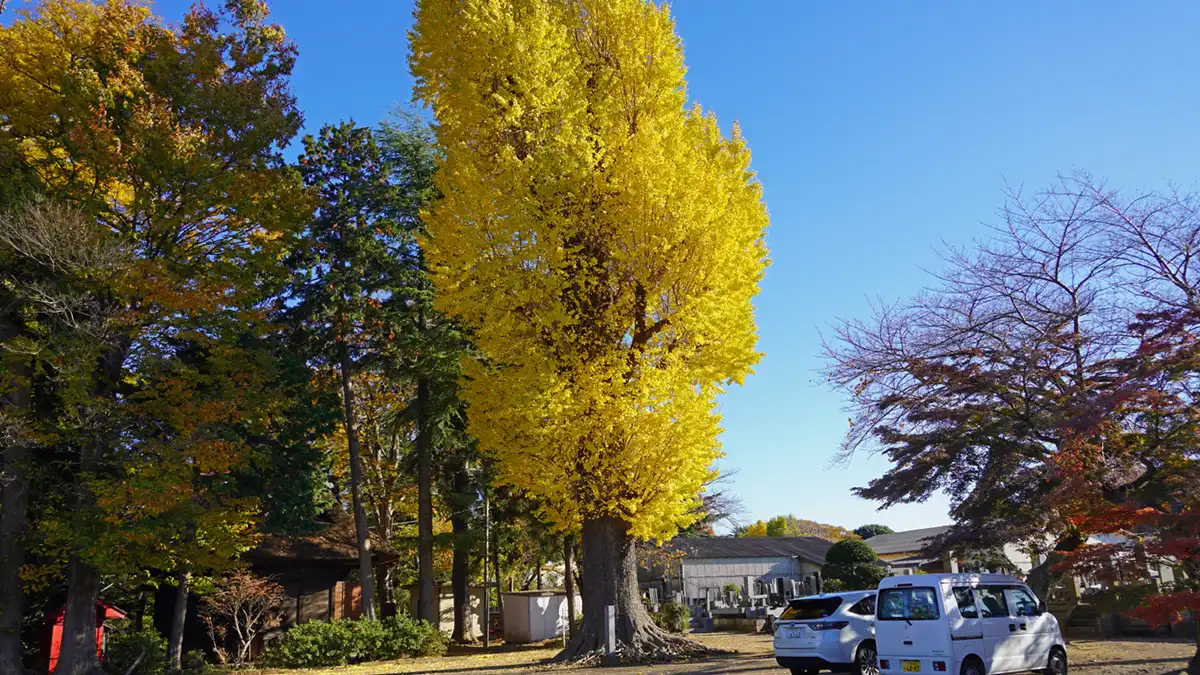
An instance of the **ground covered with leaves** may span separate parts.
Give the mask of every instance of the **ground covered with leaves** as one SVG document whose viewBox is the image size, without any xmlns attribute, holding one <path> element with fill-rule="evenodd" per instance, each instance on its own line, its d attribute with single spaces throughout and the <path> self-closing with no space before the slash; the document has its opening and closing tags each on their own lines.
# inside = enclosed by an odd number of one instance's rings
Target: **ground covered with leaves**
<svg viewBox="0 0 1200 675">
<path fill-rule="evenodd" d="M 501 646 L 486 650 L 481 647 L 455 647 L 442 658 L 427 658 L 368 664 L 326 671 L 318 670 L 263 671 L 264 675 L 322 675 L 327 672 L 342 675 L 392 675 L 426 673 L 510 673 L 580 671 L 578 666 L 548 664 L 549 660 L 561 649 L 561 642 L 549 642 L 535 645 Z M 1125 640 L 1076 640 L 1068 647 L 1072 671 L 1081 675 L 1164 675 L 1181 672 L 1196 646 L 1188 640 Z M 770 636 L 729 633 L 714 633 L 691 636 L 707 647 L 737 653 L 659 665 L 602 669 L 605 674 L 727 673 L 752 674 L 785 672 L 774 663 Z"/>
</svg>

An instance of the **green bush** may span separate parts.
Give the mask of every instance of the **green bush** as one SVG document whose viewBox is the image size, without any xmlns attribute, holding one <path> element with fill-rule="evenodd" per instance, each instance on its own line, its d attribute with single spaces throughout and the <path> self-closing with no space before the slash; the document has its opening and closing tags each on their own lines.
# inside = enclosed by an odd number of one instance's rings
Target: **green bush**
<svg viewBox="0 0 1200 675">
<path fill-rule="evenodd" d="M 167 663 L 167 640 L 152 630 L 106 633 L 106 671 L 123 675 L 136 662 L 140 654 L 145 653 L 133 673 L 137 675 L 158 675 L 166 671 Z"/>
<path fill-rule="evenodd" d="M 380 659 L 425 656 L 441 656 L 446 652 L 448 645 L 447 637 L 428 622 L 418 620 L 406 614 L 385 619 L 381 622 L 389 639 L 384 648 L 384 653 L 393 655 L 376 657 Z"/>
<path fill-rule="evenodd" d="M 822 582 L 822 593 L 835 593 L 848 590 L 845 583 L 839 579 L 827 579 Z"/>
<path fill-rule="evenodd" d="M 271 643 L 263 660 L 265 666 L 286 668 L 334 667 L 355 663 L 421 656 L 434 656 L 443 654 L 447 646 L 447 638 L 430 624 L 407 616 L 397 616 L 380 621 L 360 620 L 343 620 L 328 622 L 310 622 L 291 628 L 282 636 Z"/>
<path fill-rule="evenodd" d="M 862 540 L 843 540 L 832 545 L 827 552 L 824 566 L 822 572 L 827 582 L 833 579 L 842 582 L 845 590 L 866 590 L 876 588 L 881 580 L 887 576 L 886 568 L 879 563 L 878 557 L 872 548 Z"/>
<path fill-rule="evenodd" d="M 208 672 L 209 666 L 202 651 L 192 650 L 183 654 L 182 659 L 182 672 L 186 675 L 203 675 Z M 120 673 L 114 673 L 114 675 L 123 675 L 123 671 Z"/>
<path fill-rule="evenodd" d="M 277 639 L 271 642 L 263 658 L 264 665 L 275 667 L 298 668 L 327 667 L 346 665 L 349 661 L 354 645 L 354 637 L 348 625 L 353 621 L 338 621 L 327 622 L 314 621 L 294 626 Z"/>
<path fill-rule="evenodd" d="M 652 616 L 657 625 L 665 630 L 676 633 L 684 633 L 688 630 L 691 611 L 688 606 L 677 602 L 667 602 L 660 606 L 660 611 Z"/>
</svg>

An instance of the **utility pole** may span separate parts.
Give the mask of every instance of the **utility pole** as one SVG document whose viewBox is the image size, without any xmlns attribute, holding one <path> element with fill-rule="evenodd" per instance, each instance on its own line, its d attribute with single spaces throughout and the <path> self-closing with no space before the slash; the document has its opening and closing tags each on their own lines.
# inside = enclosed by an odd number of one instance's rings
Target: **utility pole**
<svg viewBox="0 0 1200 675">
<path fill-rule="evenodd" d="M 485 487 L 485 537 L 484 576 L 483 639 L 485 648 L 490 647 L 490 596 L 491 592 L 488 585 L 490 552 L 490 503 Z M 499 592 L 498 586 L 496 591 Z"/>
</svg>

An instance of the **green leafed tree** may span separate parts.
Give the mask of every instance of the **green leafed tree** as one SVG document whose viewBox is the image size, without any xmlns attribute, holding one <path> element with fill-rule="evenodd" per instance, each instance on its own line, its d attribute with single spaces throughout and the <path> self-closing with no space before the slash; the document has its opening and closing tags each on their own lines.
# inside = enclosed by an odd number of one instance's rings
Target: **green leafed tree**
<svg viewBox="0 0 1200 675">
<path fill-rule="evenodd" d="M 821 575 L 826 579 L 837 579 L 849 590 L 867 590 L 876 588 L 881 580 L 887 576 L 887 571 L 872 548 L 861 540 L 844 540 L 834 544 L 827 552 Z"/>
<path fill-rule="evenodd" d="M 863 539 L 867 539 L 882 534 L 890 534 L 894 532 L 893 528 L 880 524 L 867 524 L 859 527 L 854 530 L 854 534 Z"/>
<path fill-rule="evenodd" d="M 300 115 L 286 83 L 296 54 L 280 28 L 268 22 L 264 5 L 256 1 L 227 2 L 222 12 L 196 6 L 177 27 L 168 27 L 140 3 L 42 0 L 0 28 L 0 164 L 6 177 L 0 192 L 0 210 L 15 209 L 21 200 L 52 204 L 78 214 L 77 239 L 58 239 L 51 248 L 0 244 L 6 265 L 0 338 L 18 373 L 13 396 L 4 400 L 4 416 L 34 427 L 37 450 L 55 469 L 62 499 L 55 516 L 38 522 L 57 526 L 69 589 L 59 674 L 82 675 L 98 670 L 93 611 L 103 572 L 114 572 L 110 534 L 128 523 L 114 520 L 105 498 L 144 468 L 163 480 L 146 512 L 176 513 L 164 496 L 187 494 L 181 466 L 212 428 L 193 438 L 177 435 L 173 446 L 159 445 L 148 429 L 180 426 L 174 420 L 145 418 L 151 402 L 138 397 L 150 391 L 178 393 L 177 383 L 143 374 L 143 365 L 161 364 L 165 373 L 187 361 L 185 344 L 231 335 L 228 324 L 254 325 L 264 313 L 263 299 L 293 223 L 302 221 L 305 203 L 299 183 L 282 162 L 281 151 L 299 127 Z M 122 260 L 105 275 L 85 273 L 61 254 L 79 241 L 98 242 L 98 250 L 119 250 Z M 5 621 L 21 614 L 13 576 L 0 569 L 0 609 Z M 5 507 L 0 515 L 0 531 L 29 534 L 24 511 Z M 14 663 L 12 633 L 0 625 L 0 670 Z M 22 400 L 25 384 L 39 392 L 37 411 Z M 47 301 L 46 289 L 68 290 L 67 304 Z M 229 445 L 226 460 L 241 461 L 240 445 Z M 20 551 L 10 549 L 4 565 L 20 562 Z M 161 456 L 178 460 L 173 467 L 159 466 Z M 179 386 L 187 388 L 204 383 L 187 377 Z M 124 568 L 138 563 L 130 558 L 119 561 Z"/>
</svg>

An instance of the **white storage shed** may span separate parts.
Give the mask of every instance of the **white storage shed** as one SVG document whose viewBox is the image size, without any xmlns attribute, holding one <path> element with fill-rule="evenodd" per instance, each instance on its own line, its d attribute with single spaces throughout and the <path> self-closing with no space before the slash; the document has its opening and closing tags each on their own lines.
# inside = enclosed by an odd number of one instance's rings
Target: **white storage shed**
<svg viewBox="0 0 1200 675">
<path fill-rule="evenodd" d="M 525 643 L 542 641 L 563 635 L 569 626 L 567 597 L 565 591 L 503 592 L 503 621 L 505 641 L 511 643 Z M 582 599 L 576 595 L 576 612 L 582 612 Z"/>
</svg>

